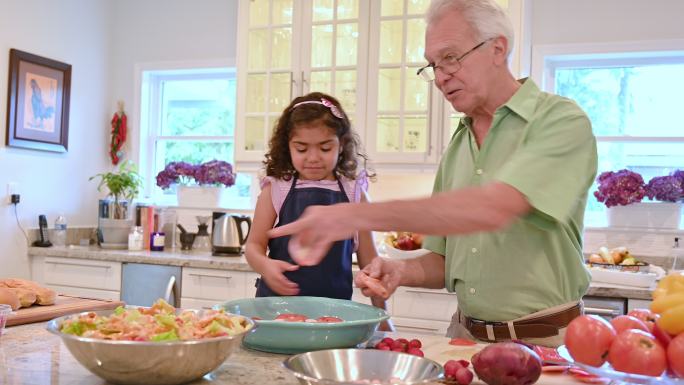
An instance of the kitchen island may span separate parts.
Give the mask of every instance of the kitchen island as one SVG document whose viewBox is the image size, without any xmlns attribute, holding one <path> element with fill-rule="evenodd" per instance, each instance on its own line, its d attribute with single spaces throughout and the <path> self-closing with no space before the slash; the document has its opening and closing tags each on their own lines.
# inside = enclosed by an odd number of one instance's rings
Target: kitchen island
<svg viewBox="0 0 684 385">
<path fill-rule="evenodd" d="M 107 383 L 81 366 L 71 354 L 58 336 L 52 334 L 46 330 L 46 323 L 36 323 L 7 328 L 0 338 L 0 385 L 62 385 L 67 384 L 90 385 L 103 385 Z M 218 369 L 192 384 L 271 385 L 295 385 L 299 383 L 295 377 L 282 367 L 282 362 L 288 356 L 254 351 L 242 348 L 224 362 Z M 563 375 L 542 375 L 537 384 L 548 385 L 576 383 L 571 376 Z M 483 384 L 476 380 L 473 384 Z M 385 335 L 379 332 L 378 337 Z M 392 332 L 391 336 L 399 336 Z"/>
</svg>

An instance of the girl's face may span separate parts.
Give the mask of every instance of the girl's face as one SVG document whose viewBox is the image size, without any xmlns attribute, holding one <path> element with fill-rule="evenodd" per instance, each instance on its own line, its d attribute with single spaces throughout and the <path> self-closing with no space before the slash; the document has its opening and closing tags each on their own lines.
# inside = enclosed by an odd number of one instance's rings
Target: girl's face
<svg viewBox="0 0 684 385">
<path fill-rule="evenodd" d="M 320 120 L 310 123 L 297 125 L 292 131 L 289 141 L 289 149 L 292 163 L 299 175 L 300 179 L 313 180 L 335 180 L 333 173 L 336 167 L 340 151 L 340 142 L 333 129 L 325 125 Z"/>
</svg>

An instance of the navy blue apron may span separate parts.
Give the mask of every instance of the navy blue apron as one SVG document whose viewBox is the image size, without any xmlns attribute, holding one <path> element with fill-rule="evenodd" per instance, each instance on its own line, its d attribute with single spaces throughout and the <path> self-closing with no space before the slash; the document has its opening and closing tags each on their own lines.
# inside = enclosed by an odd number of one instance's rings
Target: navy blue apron
<svg viewBox="0 0 684 385">
<path fill-rule="evenodd" d="M 312 296 L 345 299 L 351 299 L 352 293 L 352 273 L 351 268 L 353 248 L 353 238 L 335 242 L 321 263 L 315 266 L 300 266 L 299 270 L 283 273 L 288 279 L 299 284 L 299 296 Z M 294 177 L 291 187 L 284 201 L 279 213 L 279 221 L 276 227 L 296 221 L 308 206 L 317 205 L 332 205 L 337 203 L 350 202 L 338 177 L 336 179 L 341 191 L 335 191 L 318 187 L 311 187 L 296 189 L 297 177 Z M 269 241 L 269 257 L 273 259 L 282 260 L 292 264 L 297 264 L 291 259 L 288 250 L 289 235 L 284 237 L 274 238 Z M 262 279 L 258 279 L 256 285 L 256 297 L 278 296 L 279 294 L 274 293 Z"/>
</svg>

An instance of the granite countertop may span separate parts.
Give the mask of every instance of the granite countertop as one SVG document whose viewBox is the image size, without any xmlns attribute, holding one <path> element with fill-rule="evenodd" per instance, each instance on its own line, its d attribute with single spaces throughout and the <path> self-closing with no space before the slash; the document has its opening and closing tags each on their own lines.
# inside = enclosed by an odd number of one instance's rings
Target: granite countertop
<svg viewBox="0 0 684 385">
<path fill-rule="evenodd" d="M 42 385 L 55 384 L 106 385 L 105 381 L 85 369 L 71 354 L 58 336 L 52 334 L 46 330 L 46 322 L 9 327 L 0 338 L 0 385 Z M 289 356 L 266 353 L 241 348 L 232 355 L 216 370 L 191 384 L 242 385 L 252 384 L 287 385 L 298 385 L 298 380 L 283 367 L 282 362 Z M 536 383 L 540 385 L 558 385 L 565 384 L 574 381 L 566 375 L 551 375 L 543 374 Z M 425 342 L 424 351 L 428 351 L 430 338 L 406 334 L 377 332 L 373 339 L 378 339 L 384 336 L 412 338 L 420 338 Z M 460 353 L 465 355 L 453 358 L 469 358 L 473 352 L 470 348 Z M 447 359 L 440 354 L 432 358 L 443 364 Z M 433 337 L 434 340 L 441 340 L 447 341 L 446 337 Z M 473 385 L 485 385 L 479 381 L 474 381 Z M 437 351 L 442 352 L 445 348 L 437 346 Z M 451 354 L 453 350 L 446 349 Z"/>
<path fill-rule="evenodd" d="M 71 354 L 58 336 L 52 334 L 46 330 L 46 323 L 37 323 L 7 328 L 0 338 L 0 384 L 11 385 L 75 384 L 84 385 L 103 385 L 108 383 L 82 367 Z M 253 384 L 294 385 L 298 384 L 296 379 L 280 365 L 287 356 L 253 351 L 240 348 L 238 352 L 230 357 L 215 371 L 192 384 L 221 384 L 242 385 Z"/>
<path fill-rule="evenodd" d="M 44 248 L 36 247 L 29 247 L 28 256 L 60 257 L 107 261 L 114 262 L 142 263 L 216 269 L 249 272 L 253 271 L 243 255 L 215 257 L 208 251 L 186 251 L 182 250 L 172 251 L 135 251 L 108 249 L 103 249 L 97 246 L 73 246 Z M 611 285 L 594 282 L 589 288 L 586 294 L 592 296 L 651 300 L 652 288 L 645 288 Z M 354 264 L 354 270 L 359 268 Z"/>
</svg>

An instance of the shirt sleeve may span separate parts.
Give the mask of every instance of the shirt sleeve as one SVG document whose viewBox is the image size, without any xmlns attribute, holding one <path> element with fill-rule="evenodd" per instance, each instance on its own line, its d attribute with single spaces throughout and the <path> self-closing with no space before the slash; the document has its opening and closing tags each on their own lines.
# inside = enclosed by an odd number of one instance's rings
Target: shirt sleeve
<svg viewBox="0 0 684 385">
<path fill-rule="evenodd" d="M 367 174 L 365 170 L 362 170 L 357 177 L 353 182 L 353 200 L 349 200 L 356 203 L 361 202 L 361 197 L 362 193 L 367 192 L 369 183 Z"/>
<path fill-rule="evenodd" d="M 597 153 L 596 142 L 589 119 L 572 101 L 558 97 L 558 101 L 551 104 L 546 111 L 537 111 L 536 118 L 530 122 L 522 144 L 505 165 L 494 175 L 494 179 L 510 185 L 525 195 L 536 212 L 562 222 L 566 220 L 592 184 L 597 171 Z"/>
</svg>

